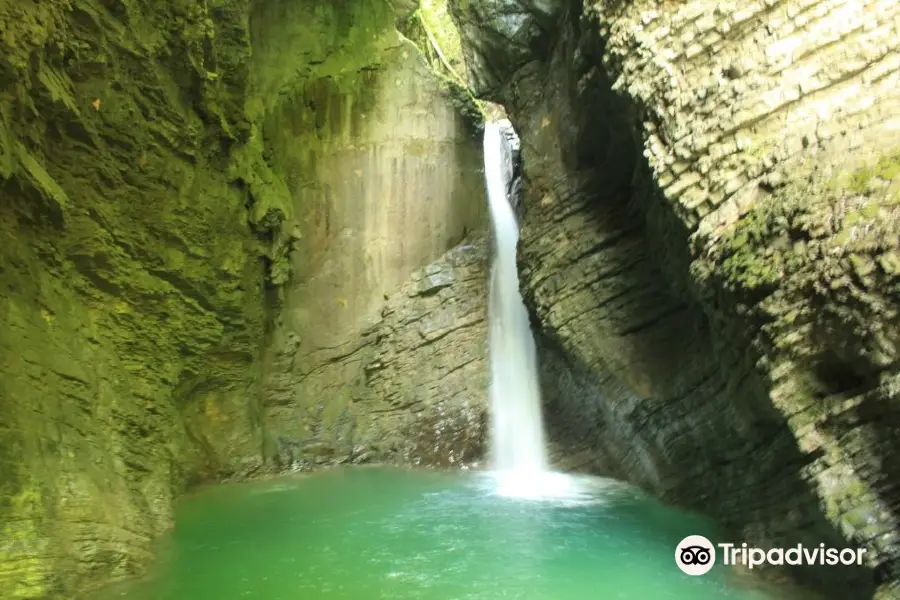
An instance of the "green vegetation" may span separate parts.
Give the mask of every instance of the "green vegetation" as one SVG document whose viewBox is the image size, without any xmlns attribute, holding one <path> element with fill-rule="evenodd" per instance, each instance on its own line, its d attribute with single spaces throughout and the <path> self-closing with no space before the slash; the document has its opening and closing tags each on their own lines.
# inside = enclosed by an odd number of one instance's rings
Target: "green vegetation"
<svg viewBox="0 0 900 600">
<path fill-rule="evenodd" d="M 401 28 L 402 33 L 412 41 L 422 53 L 431 66 L 433 72 L 442 79 L 454 104 L 467 121 L 474 132 L 479 134 L 487 117 L 482 102 L 476 98 L 466 83 L 466 68 L 459 33 L 449 13 L 447 0 L 422 0 L 419 8 L 407 20 Z"/>
<path fill-rule="evenodd" d="M 854 242 L 859 226 L 891 229 L 884 210 L 891 208 L 900 194 L 900 186 L 896 185 L 900 169 L 900 149 L 885 154 L 872 163 L 841 174 L 826 181 L 820 181 L 813 174 L 807 182 L 800 178 L 774 195 L 763 198 L 748 215 L 740 219 L 723 235 L 721 260 L 722 274 L 730 285 L 758 292 L 772 291 L 782 279 L 790 278 L 792 270 L 804 265 L 805 257 L 797 255 L 805 246 L 792 243 L 792 239 L 815 239 L 847 255 L 850 268 L 859 276 L 868 276 L 874 263 L 869 256 L 873 248 L 861 242 Z M 886 235 L 874 237 L 884 240 L 893 239 Z"/>
<path fill-rule="evenodd" d="M 789 253 L 780 248 L 785 244 L 775 245 L 775 239 L 785 235 L 797 213 L 780 203 L 770 203 L 758 207 L 745 217 L 739 220 L 723 240 L 724 258 L 722 265 L 723 274 L 730 285 L 739 287 L 752 291 L 763 291 L 770 290 L 780 282 L 788 265 Z"/>
<path fill-rule="evenodd" d="M 287 98 L 302 92 L 312 81 L 328 78 L 336 87 L 355 86 L 355 80 L 362 70 L 377 68 L 389 51 L 398 46 L 398 36 L 395 26 L 396 15 L 390 3 L 383 0 L 350 0 L 341 3 L 321 2 L 290 2 L 280 1 L 261 3 L 256 7 L 253 18 L 257 28 L 266 32 L 265 37 L 254 41 L 252 72 L 254 101 L 250 106 L 257 109 L 250 114 L 255 119 L 261 117 L 259 108 L 266 112 Z"/>
<path fill-rule="evenodd" d="M 444 71 L 460 83 L 464 83 L 467 73 L 458 31 L 449 13 L 447 0 L 421 0 L 419 7 L 407 20 L 401 29 L 404 34 L 414 41 L 432 65 L 438 71 Z"/>
<path fill-rule="evenodd" d="M 288 0 L 144 3 L 127 0 L 108 6 L 92 1 L 51 0 L 0 5 L 0 208 L 0 537 L 35 544 L 0 545 L 0 563 L 13 566 L 0 572 L 0 597 L 22 599 L 73 591 L 99 575 L 139 573 L 151 552 L 150 541 L 170 524 L 170 499 L 190 482 L 249 473 L 261 468 L 262 434 L 259 422 L 260 348 L 280 286 L 290 280 L 296 239 L 283 225 L 296 217 L 291 182 L 314 178 L 315 155 L 325 144 L 357 134 L 386 81 L 383 66 L 415 54 L 415 48 L 397 32 L 395 8 L 383 0 L 292 2 Z M 473 122 L 479 120 L 478 106 L 460 78 L 463 69 L 458 36 L 435 20 L 446 19 L 446 4 L 426 3 L 417 15 L 432 33 L 431 54 L 441 54 L 449 67 L 430 62 L 454 102 Z M 265 133 L 293 127 L 281 137 L 303 144 L 294 155 L 308 158 L 299 174 L 290 171 Z M 59 559 L 74 574 L 58 587 Z"/>
<path fill-rule="evenodd" d="M 885 181 L 890 181 L 896 178 L 900 175 L 900 149 L 893 153 L 883 156 L 876 162 L 874 169 L 874 175 L 879 178 Z"/>
<path fill-rule="evenodd" d="M 847 173 L 842 173 L 833 180 L 829 187 L 833 190 L 845 190 L 858 195 L 863 195 L 871 193 L 881 185 L 885 185 L 897 179 L 900 174 L 900 148 L 880 156 L 874 163 L 865 165 Z"/>
</svg>

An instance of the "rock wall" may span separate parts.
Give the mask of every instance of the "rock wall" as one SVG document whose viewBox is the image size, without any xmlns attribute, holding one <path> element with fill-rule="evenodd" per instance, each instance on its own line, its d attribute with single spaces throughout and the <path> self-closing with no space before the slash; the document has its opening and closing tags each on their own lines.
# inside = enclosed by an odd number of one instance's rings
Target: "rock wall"
<svg viewBox="0 0 900 600">
<path fill-rule="evenodd" d="M 361 71 L 349 80 L 318 79 L 269 114 L 264 131 L 273 161 L 285 171 L 293 205 L 293 217 L 286 222 L 294 238 L 291 285 L 286 288 L 281 323 L 284 329 L 303 333 L 303 352 L 338 345 L 377 315 L 385 296 L 398 288 L 414 270 L 440 256 L 470 232 L 485 225 L 480 150 L 474 135 L 460 117 L 442 83 L 433 76 L 412 44 L 398 40 L 398 46 L 380 55 L 387 62 L 384 66 Z"/>
<path fill-rule="evenodd" d="M 437 259 L 480 223 L 480 188 L 474 190 L 477 150 L 456 111 L 463 104 L 426 68 L 415 47 L 398 36 L 394 23 L 414 7 L 377 1 L 291 3 L 236 0 L 209 4 L 184 1 L 153 3 L 52 1 L 36 3 L 0 2 L 0 379 L 0 598 L 67 597 L 99 581 L 140 572 L 152 556 L 154 538 L 171 525 L 171 499 L 193 481 L 246 476 L 271 467 L 274 447 L 265 424 L 279 424 L 278 408 L 268 420 L 262 400 L 274 375 L 267 349 L 288 338 L 283 322 L 306 340 L 330 344 L 329 328 L 361 335 L 362 323 L 344 318 L 342 298 L 362 315 L 367 302 L 404 289 L 409 301 L 392 303 L 371 343 L 370 387 L 384 406 L 407 403 L 408 388 L 437 378 L 417 359 L 443 348 L 436 338 L 476 349 L 480 280 L 471 251 L 462 248 L 424 277 L 453 277 L 455 283 L 413 293 L 413 271 Z M 407 459 L 470 460 L 479 446 L 479 412 L 467 410 L 467 397 L 445 404 L 434 382 L 420 393 L 429 397 L 428 442 L 404 446 Z M 409 419 L 396 409 L 365 421 L 363 438 L 414 437 Z M 461 355 L 434 360 L 474 384 L 478 362 L 465 366 Z M 458 446 L 434 446 L 434 428 L 461 431 Z M 457 311 L 474 324 L 456 334 L 442 329 Z M 315 460 L 317 449 L 292 447 L 287 462 Z M 353 276 L 341 282 L 323 264 L 346 268 Z M 369 107 L 373 126 L 361 125 L 362 103 Z M 434 344 L 418 347 L 408 334 L 416 332 Z M 380 202 L 390 209 L 380 223 L 373 206 Z M 350 228 L 357 232 L 354 244 L 341 246 Z M 389 234 L 405 249 L 393 253 Z M 295 270 L 298 286 L 284 289 Z M 304 302 L 320 314 L 303 313 Z"/>
<path fill-rule="evenodd" d="M 171 523 L 171 497 L 191 478 L 250 472 L 260 467 L 262 439 L 254 403 L 259 375 L 258 347 L 263 331 L 264 256 L 270 246 L 251 234 L 245 196 L 225 171 L 231 149 L 247 135 L 247 123 L 240 108 L 244 92 L 240 76 L 250 49 L 230 34 L 246 30 L 245 3 L 234 2 L 219 10 L 214 27 L 207 12 L 191 2 L 174 2 L 142 10 L 129 4 L 0 2 L 2 100 L 0 104 L 0 483 L 0 597 L 17 599 L 64 595 L 97 578 L 135 573 L 149 558 L 154 537 Z M 214 440 L 203 435 L 212 426 L 219 432 Z"/>
<path fill-rule="evenodd" d="M 898 411 L 898 171 L 897 3 L 787 0 L 736 5 L 714 2 L 495 2 L 484 0 L 453 3 L 477 92 L 504 103 L 521 136 L 526 180 L 525 218 L 520 249 L 524 293 L 542 328 L 547 408 L 556 443 L 571 450 L 569 463 L 614 474 L 717 518 L 731 537 L 765 547 L 795 543 L 862 546 L 868 549 L 866 569 L 792 569 L 792 576 L 836 598 L 896 597 L 898 576 L 896 433 Z"/>
<path fill-rule="evenodd" d="M 358 2 L 347 7 L 311 8 L 300 3 L 274 2 L 258 7 L 256 25 L 268 33 L 255 76 L 264 90 L 280 81 L 281 91 L 275 99 L 268 93 L 261 133 L 271 162 L 284 177 L 293 210 L 283 226 L 291 235 L 291 282 L 283 289 L 280 313 L 268 343 L 263 397 L 269 457 L 285 467 L 304 467 L 354 460 L 380 460 L 450 464 L 474 458 L 483 407 L 482 358 L 484 271 L 480 266 L 451 286 L 449 281 L 436 287 L 434 297 L 401 291 L 398 299 L 386 300 L 403 286 L 417 286 L 411 275 L 487 225 L 478 124 L 462 116 L 461 108 L 472 102 L 448 79 L 435 75 L 415 44 L 395 29 L 396 13 L 377 3 Z M 312 67 L 302 80 L 290 81 L 266 65 L 269 56 L 287 52 L 304 56 Z M 452 442 L 438 411 L 460 415 L 459 442 Z M 425 432 L 459 446 L 448 455 L 418 439 Z M 317 22 L 330 23 L 329 45 L 316 36 Z M 447 336 L 454 315 L 471 329 Z M 468 363 L 439 389 L 435 381 L 444 370 L 454 371 Z"/>
<path fill-rule="evenodd" d="M 270 355 L 265 398 L 270 447 L 274 461 L 284 469 L 304 469 L 343 463 L 384 462 L 438 466 L 463 466 L 479 460 L 483 454 L 486 423 L 486 244 L 481 239 L 455 247 L 439 260 L 416 272 L 382 307 L 377 318 L 334 348 L 322 349 L 314 355 L 301 355 L 302 341 L 297 333 L 286 331 L 284 344 Z"/>
</svg>

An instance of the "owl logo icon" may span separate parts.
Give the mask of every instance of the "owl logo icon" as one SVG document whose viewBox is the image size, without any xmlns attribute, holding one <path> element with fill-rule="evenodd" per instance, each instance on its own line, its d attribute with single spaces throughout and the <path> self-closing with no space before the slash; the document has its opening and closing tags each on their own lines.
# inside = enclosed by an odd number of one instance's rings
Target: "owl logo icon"
<svg viewBox="0 0 900 600">
<path fill-rule="evenodd" d="M 687 575 L 696 576 L 708 573 L 713 567 L 716 561 L 714 545 L 704 536 L 692 535 L 685 538 L 677 545 L 675 553 L 675 560 L 678 567 Z"/>
</svg>

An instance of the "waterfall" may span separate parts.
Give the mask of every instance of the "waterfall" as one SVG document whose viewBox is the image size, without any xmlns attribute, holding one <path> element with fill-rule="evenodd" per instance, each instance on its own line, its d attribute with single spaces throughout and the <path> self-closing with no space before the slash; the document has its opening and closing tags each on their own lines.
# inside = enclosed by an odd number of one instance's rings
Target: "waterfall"
<svg viewBox="0 0 900 600">
<path fill-rule="evenodd" d="M 520 293 L 516 257 L 519 226 L 507 193 L 513 169 L 506 132 L 513 133 L 509 121 L 486 123 L 484 138 L 484 161 L 487 192 L 494 237 L 493 259 L 489 291 L 489 351 L 491 370 L 491 449 L 494 469 L 501 472 L 538 474 L 546 471 L 547 463 L 535 345 L 527 312 Z"/>
</svg>

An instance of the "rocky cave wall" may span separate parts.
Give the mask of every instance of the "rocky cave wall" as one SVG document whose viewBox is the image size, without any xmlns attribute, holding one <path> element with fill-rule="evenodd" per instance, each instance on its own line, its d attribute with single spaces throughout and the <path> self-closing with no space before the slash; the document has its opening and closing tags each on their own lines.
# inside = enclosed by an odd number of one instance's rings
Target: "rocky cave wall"
<svg viewBox="0 0 900 600">
<path fill-rule="evenodd" d="M 441 256 L 482 224 L 473 133 L 459 112 L 470 108 L 444 79 L 429 71 L 414 45 L 399 37 L 393 24 L 413 11 L 413 4 L 369 1 L 298 3 L 233 0 L 218 3 L 105 1 L 0 2 L 0 256 L 0 598 L 67 597 L 96 582 L 140 572 L 152 558 L 154 539 L 171 524 L 171 499 L 192 481 L 239 477 L 302 460 L 292 445 L 286 454 L 266 428 L 283 424 L 276 407 L 268 417 L 277 357 L 296 332 L 304 343 L 331 343 L 330 331 L 370 336 L 369 386 L 377 396 L 402 393 L 405 385 L 438 378 L 423 359 L 452 341 L 458 353 L 440 364 L 459 369 L 460 385 L 470 390 L 480 363 L 462 364 L 461 335 L 483 357 L 477 326 L 453 334 L 456 323 L 479 322 L 484 245 L 467 245 Z M 455 456 L 469 461 L 480 443 L 480 408 L 427 422 L 434 432 L 442 427 L 471 433 Z M 366 421 L 368 439 L 389 436 L 378 427 L 409 427 L 396 415 Z M 378 328 L 349 321 L 352 314 L 384 315 Z M 437 417 L 471 399 L 434 404 Z M 331 276 L 328 264 L 350 269 L 347 282 Z M 389 222 L 377 223 L 376 203 L 391 207 Z M 406 457 L 426 456 L 425 446 L 406 446 Z M 394 254 L 386 236 L 395 236 L 405 250 Z M 431 457 L 454 448 L 434 448 L 435 433 L 428 448 Z M 419 164 L 399 159 L 418 148 Z M 375 125 L 361 125 L 364 104 Z M 302 313 L 306 302 L 323 314 Z M 404 175 L 416 177 L 406 190 Z"/>
<path fill-rule="evenodd" d="M 790 0 L 733 4 L 695 0 L 677 2 L 453 1 L 475 92 L 504 104 L 521 136 L 526 183 L 520 270 L 525 296 L 539 326 L 547 411 L 553 439 L 573 467 L 621 476 L 668 499 L 716 517 L 730 538 L 766 547 L 800 544 L 867 547 L 867 569 L 795 568 L 788 574 L 833 598 L 898 597 L 898 444 L 898 203 L 900 199 L 898 7 L 897 3 Z"/>
</svg>

